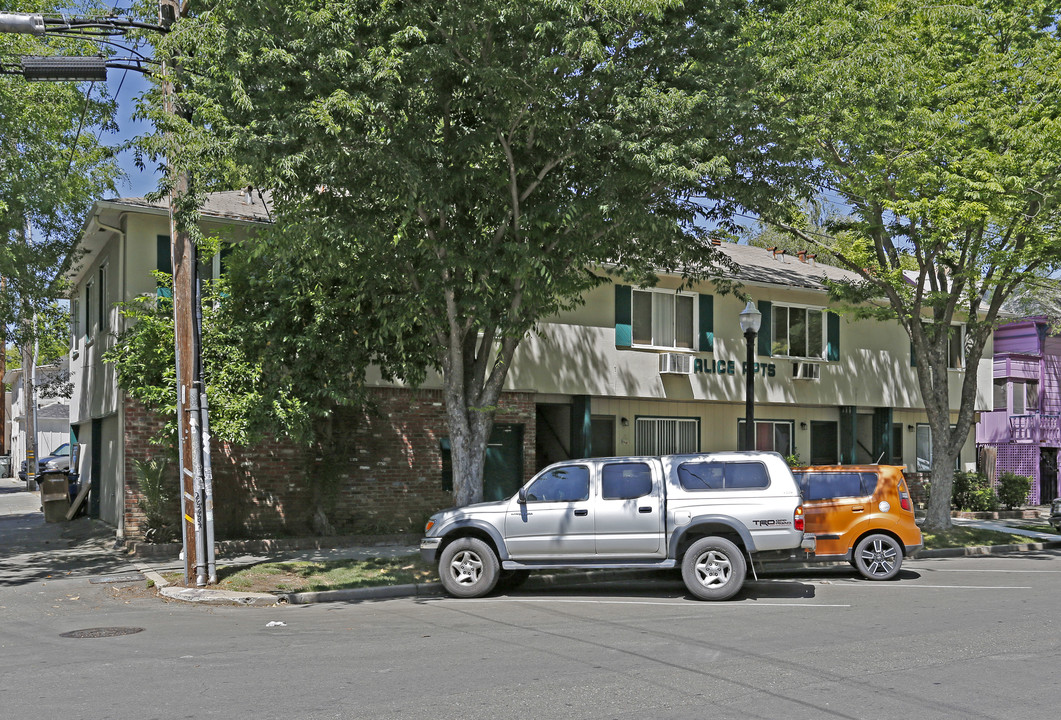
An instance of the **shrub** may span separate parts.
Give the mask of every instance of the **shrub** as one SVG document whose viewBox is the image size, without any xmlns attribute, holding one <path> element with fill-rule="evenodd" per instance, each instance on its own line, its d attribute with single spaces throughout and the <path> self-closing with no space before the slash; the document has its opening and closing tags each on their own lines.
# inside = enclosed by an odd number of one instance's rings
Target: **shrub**
<svg viewBox="0 0 1061 720">
<path fill-rule="evenodd" d="M 1013 509 L 1025 504 L 1030 493 L 1032 484 L 1032 477 L 1018 475 L 1011 472 L 1005 472 L 1000 476 L 997 491 L 997 495 L 1000 504 L 1007 509 Z"/>
<path fill-rule="evenodd" d="M 955 472 L 952 489 L 952 503 L 958 510 L 974 512 L 987 512 L 997 510 L 998 500 L 986 476 L 976 472 Z"/>
<path fill-rule="evenodd" d="M 170 478 L 168 473 L 169 461 L 163 458 L 154 458 L 147 460 L 135 460 L 134 463 L 141 493 L 139 504 L 144 513 L 146 526 L 145 539 L 156 542 L 164 542 L 175 537 L 179 526 L 180 511 L 178 483 Z"/>
</svg>

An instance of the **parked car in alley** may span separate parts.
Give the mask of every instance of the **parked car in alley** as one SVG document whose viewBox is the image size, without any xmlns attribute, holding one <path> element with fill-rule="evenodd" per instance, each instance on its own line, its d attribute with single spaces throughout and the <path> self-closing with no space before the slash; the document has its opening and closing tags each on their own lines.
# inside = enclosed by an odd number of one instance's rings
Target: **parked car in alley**
<svg viewBox="0 0 1061 720">
<path fill-rule="evenodd" d="M 795 468 L 793 474 L 800 485 L 804 500 L 806 534 L 815 538 L 814 561 L 847 561 L 869 580 L 890 580 L 899 573 L 903 559 L 923 546 L 922 534 L 916 523 L 909 491 L 901 467 L 882 465 L 846 465 L 842 466 L 815 466 Z"/>
<path fill-rule="evenodd" d="M 38 475 L 45 472 L 54 471 L 68 471 L 70 464 L 70 443 L 64 443 L 47 455 L 38 459 Z M 23 460 L 21 464 L 18 476 L 24 483 L 27 479 L 27 461 Z"/>
</svg>

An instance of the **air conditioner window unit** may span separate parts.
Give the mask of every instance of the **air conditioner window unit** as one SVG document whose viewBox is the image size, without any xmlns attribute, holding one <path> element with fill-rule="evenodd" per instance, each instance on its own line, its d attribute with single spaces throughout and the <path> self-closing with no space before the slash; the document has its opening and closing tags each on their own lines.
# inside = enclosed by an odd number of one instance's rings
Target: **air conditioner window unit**
<svg viewBox="0 0 1061 720">
<path fill-rule="evenodd" d="M 820 364 L 808 362 L 793 362 L 793 379 L 800 379 L 815 380 L 820 379 Z"/>
<path fill-rule="evenodd" d="M 687 375 L 691 374 L 693 362 L 692 356 L 680 353 L 663 353 L 659 355 L 659 372 L 662 374 L 674 374 Z"/>
</svg>

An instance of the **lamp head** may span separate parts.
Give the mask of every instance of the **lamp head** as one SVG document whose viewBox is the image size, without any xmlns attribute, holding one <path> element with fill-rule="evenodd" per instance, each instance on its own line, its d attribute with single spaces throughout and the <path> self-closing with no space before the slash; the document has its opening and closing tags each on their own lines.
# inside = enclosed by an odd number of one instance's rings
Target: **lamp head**
<svg viewBox="0 0 1061 720">
<path fill-rule="evenodd" d="M 740 326 L 743 333 L 752 332 L 757 334 L 761 326 L 762 314 L 755 306 L 753 302 L 749 300 L 744 310 L 740 313 L 739 318 Z"/>
</svg>

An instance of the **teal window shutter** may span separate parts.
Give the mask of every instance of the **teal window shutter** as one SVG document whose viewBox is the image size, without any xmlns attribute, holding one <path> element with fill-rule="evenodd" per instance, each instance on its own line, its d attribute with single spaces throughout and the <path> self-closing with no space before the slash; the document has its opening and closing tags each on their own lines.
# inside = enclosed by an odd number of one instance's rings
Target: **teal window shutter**
<svg viewBox="0 0 1061 720">
<path fill-rule="evenodd" d="M 910 367 L 917 367 L 917 363 L 912 340 L 910 342 Z"/>
<path fill-rule="evenodd" d="M 759 310 L 762 315 L 760 330 L 758 334 L 758 353 L 759 355 L 768 357 L 772 355 L 772 303 L 769 301 L 760 300 L 757 304 Z"/>
<path fill-rule="evenodd" d="M 699 297 L 699 351 L 704 352 L 713 352 L 714 333 L 713 332 L 713 295 L 700 294 Z"/>
<path fill-rule="evenodd" d="M 632 343 L 632 290 L 630 286 L 615 285 L 615 346 L 620 347 L 630 347 Z"/>
<path fill-rule="evenodd" d="M 840 354 L 840 319 L 837 314 L 830 312 L 827 315 L 827 361 L 838 361 Z"/>
</svg>

